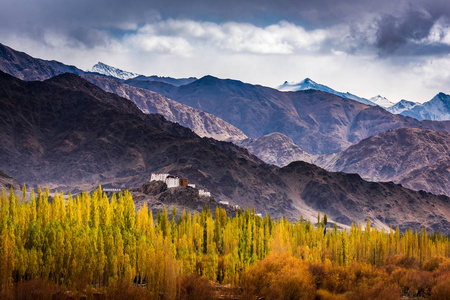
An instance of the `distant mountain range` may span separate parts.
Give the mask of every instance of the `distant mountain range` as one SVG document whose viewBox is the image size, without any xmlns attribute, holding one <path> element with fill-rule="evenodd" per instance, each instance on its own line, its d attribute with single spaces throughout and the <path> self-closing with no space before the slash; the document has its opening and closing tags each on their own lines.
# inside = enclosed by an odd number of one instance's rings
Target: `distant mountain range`
<svg viewBox="0 0 450 300">
<path fill-rule="evenodd" d="M 418 120 L 430 120 L 445 121 L 450 120 L 450 96 L 443 93 L 439 93 L 431 100 L 422 104 L 409 101 L 403 100 L 395 104 L 386 98 L 379 95 L 371 98 L 368 100 L 350 93 L 345 93 L 339 92 L 327 86 L 315 82 L 308 78 L 298 83 L 293 83 L 285 82 L 276 89 L 284 91 L 318 90 L 337 95 L 343 98 L 350 99 L 369 105 L 377 105 L 382 107 L 394 114 L 400 114 L 414 118 Z"/>
<path fill-rule="evenodd" d="M 42 82 L 24 82 L 0 71 L 0 168 L 21 182 L 27 182 L 30 187 L 47 184 L 52 188 L 76 191 L 93 188 L 97 185 L 126 187 L 139 186 L 148 180 L 151 172 L 161 172 L 175 174 L 211 191 L 217 200 L 226 200 L 242 206 L 254 206 L 259 213 L 269 212 L 275 217 L 287 217 L 298 220 L 301 216 L 312 219 L 317 215 L 317 210 L 327 214 L 331 220 L 348 225 L 352 222 L 364 222 L 368 216 L 377 227 L 399 226 L 402 230 L 409 226 L 419 229 L 421 225 L 450 234 L 450 198 L 421 192 L 415 192 L 391 183 L 373 183 L 364 181 L 356 174 L 332 173 L 303 162 L 292 163 L 283 168 L 268 165 L 246 151 L 232 144 L 199 137 L 190 130 L 166 120 L 160 115 L 144 114 L 130 101 L 103 90 L 74 74 L 63 74 Z"/>
<path fill-rule="evenodd" d="M 206 76 L 190 84 L 178 87 L 156 82 L 148 82 L 143 84 L 132 79 L 126 81 L 127 84 L 151 90 L 183 104 L 205 111 L 218 117 L 240 129 L 244 134 L 251 138 L 259 138 L 270 133 L 277 132 L 281 133 L 293 140 L 295 144 L 308 153 L 313 154 L 336 153 L 343 150 L 365 138 L 378 134 L 387 130 L 404 127 L 419 128 L 444 131 L 450 131 L 450 122 L 421 121 L 400 115 L 394 115 L 377 106 L 369 106 L 355 101 L 317 90 L 307 90 L 295 92 L 283 92 L 263 86 L 253 85 L 230 79 L 223 80 L 210 76 Z"/>
<path fill-rule="evenodd" d="M 286 81 L 276 89 L 282 91 L 294 91 L 317 90 L 340 96 L 340 97 L 357 101 L 361 103 L 373 106 L 377 105 L 382 107 L 394 114 L 400 114 L 414 118 L 418 120 L 437 120 L 439 121 L 450 120 L 450 96 L 442 93 L 440 93 L 431 100 L 422 104 L 412 102 L 403 100 L 395 104 L 386 98 L 379 95 L 371 98 L 369 100 L 347 92 L 339 92 L 327 86 L 318 83 L 308 78 L 300 82 L 294 83 Z M 159 82 L 169 84 L 177 87 L 192 83 L 198 79 L 194 77 L 177 79 L 169 77 L 160 77 L 155 75 L 151 76 L 145 76 L 121 70 L 103 63 L 99 62 L 86 72 L 93 72 L 123 80 L 133 79 L 135 80 L 126 83 L 137 87 L 148 88 L 152 86 L 151 83 Z M 73 73 L 80 74 L 79 72 L 71 72 Z"/>
</svg>

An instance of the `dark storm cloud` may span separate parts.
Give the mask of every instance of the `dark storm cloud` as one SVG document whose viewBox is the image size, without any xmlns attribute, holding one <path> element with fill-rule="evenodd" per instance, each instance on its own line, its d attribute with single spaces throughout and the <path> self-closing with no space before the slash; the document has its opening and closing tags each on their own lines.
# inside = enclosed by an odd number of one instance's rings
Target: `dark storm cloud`
<svg viewBox="0 0 450 300">
<path fill-rule="evenodd" d="M 380 49 L 380 54 L 391 54 L 401 47 L 408 43 L 409 40 L 413 40 L 419 36 L 423 38 L 427 36 L 430 29 L 433 24 L 430 20 L 425 19 L 424 22 L 418 22 L 408 19 L 397 18 L 391 15 L 385 15 L 378 22 L 376 46 Z"/>
<path fill-rule="evenodd" d="M 385 56 L 395 54 L 421 55 L 440 54 L 448 54 L 448 47 L 444 45 L 438 45 L 428 44 L 425 40 L 430 34 L 433 27 L 439 20 L 446 21 L 445 10 L 439 10 L 432 6 L 430 7 L 425 6 L 418 8 L 410 8 L 402 14 L 397 16 L 389 15 L 382 16 L 377 23 L 376 47 L 378 47 L 380 55 Z M 425 44 L 431 48 L 425 47 L 421 44 Z"/>
<path fill-rule="evenodd" d="M 152 20 L 158 13 L 164 18 L 180 18 L 218 22 L 234 21 L 239 22 L 250 22 L 256 25 L 263 26 L 275 23 L 284 20 L 309 27 L 321 27 L 325 24 L 330 25 L 351 19 L 357 19 L 360 13 L 386 10 L 391 11 L 395 6 L 386 0 L 375 1 L 365 0 L 348 0 L 336 2 L 335 0 L 306 0 L 301 1 L 287 0 L 243 0 L 214 1 L 208 0 L 169 0 L 163 1 L 141 0 L 128 1 L 120 0 L 68 0 L 64 1 L 56 0 L 3 0 L 0 23 L 4 26 L 13 23 L 23 28 L 29 26 L 59 26 L 68 27 L 81 23 L 89 26 L 122 22 L 131 22 L 144 23 Z"/>
</svg>

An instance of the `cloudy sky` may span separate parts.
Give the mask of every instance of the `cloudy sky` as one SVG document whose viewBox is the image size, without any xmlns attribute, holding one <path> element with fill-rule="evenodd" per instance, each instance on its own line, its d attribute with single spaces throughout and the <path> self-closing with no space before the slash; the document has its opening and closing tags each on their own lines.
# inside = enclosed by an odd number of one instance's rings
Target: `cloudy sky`
<svg viewBox="0 0 450 300">
<path fill-rule="evenodd" d="M 202 0 L 138 0 L 134 1 L 104 0 L 0 0 L 0 42 L 36 57 L 57 60 L 86 69 L 99 61 L 139 74 L 181 77 L 211 75 L 275 87 L 286 81 L 299 81 L 307 77 L 340 91 L 349 92 L 368 98 L 380 94 L 395 102 L 404 99 L 421 102 L 429 100 L 439 92 L 450 93 L 450 3 L 446 0 L 397 1 L 387 0 L 310 0 L 304 1 L 282 0 L 228 0 L 224 1 Z"/>
</svg>

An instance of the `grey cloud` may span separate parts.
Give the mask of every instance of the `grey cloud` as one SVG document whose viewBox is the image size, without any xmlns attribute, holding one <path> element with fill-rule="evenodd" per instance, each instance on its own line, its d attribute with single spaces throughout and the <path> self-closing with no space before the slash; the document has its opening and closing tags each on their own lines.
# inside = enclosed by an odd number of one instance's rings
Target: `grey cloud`
<svg viewBox="0 0 450 300">
<path fill-rule="evenodd" d="M 437 20 L 426 11 L 410 10 L 404 15 L 397 17 L 390 15 L 385 15 L 378 21 L 378 25 L 376 45 L 380 50 L 380 55 L 387 55 L 392 54 L 399 50 L 406 48 L 419 42 L 423 39 L 429 36 L 432 27 Z"/>
<path fill-rule="evenodd" d="M 93 48 L 97 46 L 104 46 L 102 47 L 108 46 L 110 42 L 110 38 L 105 32 L 93 29 L 80 28 L 76 28 L 67 33 L 71 40 L 70 42 L 75 45 L 80 44 L 88 48 Z"/>
<path fill-rule="evenodd" d="M 226 1 L 194 0 L 189 1 L 183 0 L 134 0 L 130 1 L 118 0 L 61 0 L 21 0 L 3 0 L 2 6 L 0 24 L 6 26 L 12 23 L 24 29 L 29 25 L 37 25 L 70 27 L 76 24 L 86 24 L 86 26 L 97 26 L 125 22 L 145 23 L 159 15 L 165 19 L 170 18 L 199 20 L 215 22 L 224 22 L 231 21 L 252 23 L 258 26 L 264 26 L 284 20 L 310 28 L 318 28 L 358 18 L 363 14 L 376 12 L 391 11 L 396 7 L 390 0 L 346 0 L 337 2 L 333 0 L 275 0 L 230 0 Z"/>
<path fill-rule="evenodd" d="M 448 24 L 450 17 L 450 5 L 448 1 L 436 0 L 434 1 L 416 1 L 411 3 L 402 11 L 395 14 L 385 14 L 381 16 L 375 24 L 377 28 L 376 39 L 374 45 L 381 57 L 404 55 L 419 56 L 425 56 L 430 55 L 437 56 L 449 54 L 449 45 L 439 41 L 430 41 L 427 39 L 430 35 L 432 29 L 437 23 Z M 439 37 L 442 39 L 444 35 L 442 32 Z"/>
<path fill-rule="evenodd" d="M 350 35 L 336 41 L 330 41 L 328 45 L 351 54 L 356 54 L 363 51 L 372 51 L 383 56 L 400 55 L 404 53 L 414 53 L 414 55 L 437 55 L 446 51 L 445 45 L 436 45 L 429 50 L 417 45 L 421 39 L 427 37 L 432 27 L 439 19 L 446 18 L 450 19 L 450 6 L 446 0 L 345 0 L 341 1 L 331 0 L 234 0 L 222 1 L 200 0 L 134 0 L 130 1 L 118 0 L 39 0 L 2 0 L 2 8 L 0 12 L 0 37 L 8 34 L 27 35 L 37 40 L 41 39 L 45 32 L 53 30 L 67 37 L 71 43 L 89 48 L 108 44 L 108 34 L 112 38 L 120 38 L 124 31 L 123 24 L 148 24 L 160 19 L 170 19 L 208 21 L 216 23 L 232 22 L 247 22 L 262 27 L 284 20 L 301 26 L 307 30 L 324 29 L 337 25 L 351 26 Z M 363 23 L 362 29 L 352 30 Z M 371 35 L 375 35 L 375 40 L 371 40 Z"/>
</svg>

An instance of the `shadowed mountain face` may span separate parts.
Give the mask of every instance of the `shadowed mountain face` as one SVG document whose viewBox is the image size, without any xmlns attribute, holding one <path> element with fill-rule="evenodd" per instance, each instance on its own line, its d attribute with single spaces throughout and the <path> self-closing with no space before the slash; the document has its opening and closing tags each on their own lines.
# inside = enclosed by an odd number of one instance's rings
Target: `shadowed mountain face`
<svg viewBox="0 0 450 300">
<path fill-rule="evenodd" d="M 50 61 L 34 58 L 25 53 L 14 50 L 0 43 L 0 69 L 4 72 L 12 75 L 20 79 L 29 81 L 36 80 L 41 81 L 66 72 L 77 74 L 83 74 L 83 71 L 73 66 L 69 66 L 56 61 Z"/>
<path fill-rule="evenodd" d="M 208 189 L 217 200 L 224 200 L 242 206 L 255 206 L 257 212 L 269 212 L 275 217 L 285 216 L 295 220 L 302 216 L 315 220 L 318 208 L 332 219 L 348 225 L 353 221 L 362 222 L 369 216 L 379 226 L 393 225 L 410 226 L 417 229 L 421 225 L 450 233 L 449 198 L 425 193 L 415 192 L 393 184 L 383 184 L 364 182 L 359 176 L 340 173 L 331 173 L 307 163 L 293 163 L 284 168 L 279 168 L 265 164 L 246 150 L 229 143 L 199 137 L 190 130 L 167 121 L 160 115 L 145 115 L 131 102 L 114 94 L 108 93 L 75 75 L 64 74 L 43 82 L 24 82 L 0 72 L 0 168 L 19 180 L 34 187 L 38 184 L 61 188 L 66 191 L 72 190 L 91 189 L 99 184 L 128 187 L 139 186 L 148 180 L 151 172 L 164 172 L 187 178 L 198 187 Z"/>
<path fill-rule="evenodd" d="M 312 90 L 293 92 L 281 92 L 277 90 L 261 86 L 246 84 L 239 81 L 218 79 L 210 76 L 206 76 L 190 84 L 179 87 L 172 86 L 164 83 L 142 82 L 131 79 L 124 83 L 154 91 L 174 100 L 212 114 L 237 127 L 251 138 L 259 138 L 270 133 L 279 132 L 290 138 L 303 150 L 311 154 L 338 153 L 363 139 L 390 129 L 405 127 L 419 128 L 446 131 L 450 131 L 450 122 L 419 121 L 415 119 L 399 115 L 394 115 L 379 107 L 369 106 L 347 99 L 320 91 Z"/>
<path fill-rule="evenodd" d="M 423 190 L 437 194 L 445 194 L 450 196 L 450 134 L 446 132 L 407 128 L 391 130 L 363 140 L 335 156 L 325 167 L 330 170 L 357 173 L 364 178 L 374 181 L 393 181 L 415 190 Z"/>
</svg>

